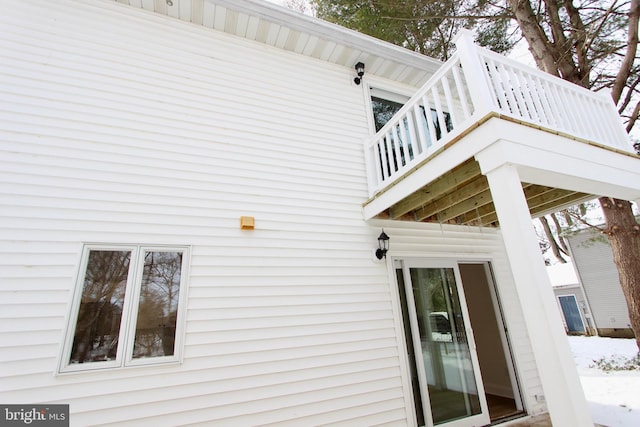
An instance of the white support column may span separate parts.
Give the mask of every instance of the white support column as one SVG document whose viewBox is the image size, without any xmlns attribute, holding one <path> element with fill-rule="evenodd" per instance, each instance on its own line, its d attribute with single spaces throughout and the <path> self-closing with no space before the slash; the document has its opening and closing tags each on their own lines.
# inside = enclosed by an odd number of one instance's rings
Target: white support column
<svg viewBox="0 0 640 427">
<path fill-rule="evenodd" d="M 539 248 L 525 197 L 516 167 L 510 164 L 503 164 L 486 174 L 490 187 L 509 261 L 531 342 L 551 419 L 554 426 L 592 427 L 593 423 L 590 414 L 573 360 L 557 306 L 554 299 L 552 289 Z"/>
</svg>

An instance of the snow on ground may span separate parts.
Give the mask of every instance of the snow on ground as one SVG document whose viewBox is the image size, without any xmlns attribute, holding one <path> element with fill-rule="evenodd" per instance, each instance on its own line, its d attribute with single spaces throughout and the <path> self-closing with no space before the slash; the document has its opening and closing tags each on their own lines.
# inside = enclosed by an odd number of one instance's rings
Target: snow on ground
<svg viewBox="0 0 640 427">
<path fill-rule="evenodd" d="M 635 356 L 639 352 L 634 339 L 619 339 L 596 337 L 584 337 L 572 336 L 568 338 L 586 398 L 589 404 L 594 422 L 607 427 L 640 427 L 640 371 L 619 371 L 605 372 L 595 367 L 594 361 L 603 357 L 609 358 L 619 356 L 630 358 Z"/>
</svg>

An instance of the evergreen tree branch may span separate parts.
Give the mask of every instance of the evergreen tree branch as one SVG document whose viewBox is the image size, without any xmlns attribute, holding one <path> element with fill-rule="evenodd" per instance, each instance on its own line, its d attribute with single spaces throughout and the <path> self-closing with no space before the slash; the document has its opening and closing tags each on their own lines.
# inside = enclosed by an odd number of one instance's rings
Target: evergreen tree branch
<svg viewBox="0 0 640 427">
<path fill-rule="evenodd" d="M 607 22 L 609 17 L 614 13 L 614 9 L 617 4 L 617 0 L 611 4 L 611 5 L 604 13 L 598 25 L 591 33 L 589 37 L 589 41 L 585 47 L 586 51 L 590 50 L 593 43 L 597 38 L 603 30 Z"/>
<path fill-rule="evenodd" d="M 416 17 L 409 17 L 389 16 L 387 15 L 381 16 L 379 18 L 399 21 L 416 22 L 432 20 L 457 19 L 464 19 L 477 20 L 484 19 L 491 20 L 512 19 L 514 15 L 507 13 L 496 15 L 475 15 L 471 14 L 467 15 L 435 15 Z"/>
</svg>

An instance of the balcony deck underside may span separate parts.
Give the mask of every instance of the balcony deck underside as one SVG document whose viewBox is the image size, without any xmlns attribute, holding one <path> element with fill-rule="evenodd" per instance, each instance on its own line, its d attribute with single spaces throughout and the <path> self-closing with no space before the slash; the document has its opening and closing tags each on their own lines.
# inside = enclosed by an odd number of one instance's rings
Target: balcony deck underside
<svg viewBox="0 0 640 427">
<path fill-rule="evenodd" d="M 442 149 L 375 195 L 364 204 L 365 219 L 374 218 L 481 226 L 500 226 L 486 174 L 506 164 L 515 165 L 532 218 L 556 211 L 602 196 L 608 196 L 635 201 L 640 200 L 640 157 L 552 131 L 496 117 L 492 117 L 445 145 Z"/>
<path fill-rule="evenodd" d="M 377 216 L 377 218 L 481 226 L 498 226 L 498 220 L 487 179 L 481 172 L 478 162 L 471 157 L 460 165 L 396 203 Z M 526 183 L 521 184 L 533 218 L 598 197 L 596 195 L 553 187 Z"/>
</svg>

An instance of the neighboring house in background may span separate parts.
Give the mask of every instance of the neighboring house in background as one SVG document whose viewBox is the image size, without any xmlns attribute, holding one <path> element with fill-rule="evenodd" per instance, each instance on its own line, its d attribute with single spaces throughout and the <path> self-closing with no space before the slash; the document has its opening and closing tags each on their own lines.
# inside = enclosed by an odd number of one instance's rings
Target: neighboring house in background
<svg viewBox="0 0 640 427">
<path fill-rule="evenodd" d="M 591 313 L 593 317 L 594 326 L 599 336 L 633 338 L 634 334 L 630 326 L 628 307 L 619 280 L 618 272 L 613 260 L 613 256 L 610 244 L 601 235 L 590 229 L 585 229 L 570 235 L 566 236 L 570 252 L 580 285 L 585 295 Z"/>
<path fill-rule="evenodd" d="M 71 425 L 221 425 L 225 426 L 376 425 L 480 426 L 548 412 L 554 425 L 581 427 L 592 424 L 530 219 L 602 194 L 632 200 L 640 199 L 640 165 L 610 99 L 475 46 L 468 32 L 459 34 L 456 53 L 446 64 L 340 27 L 258 0 L 4 0 L 0 26 L 0 360 L 0 401 L 4 404 L 70 404 Z M 383 228 L 391 241 L 385 258 L 374 254 Z M 357 65 L 365 65 L 358 84 L 354 79 Z"/>
<path fill-rule="evenodd" d="M 597 335 L 596 331 L 593 325 L 593 321 L 587 299 L 578 280 L 572 263 L 565 263 L 546 267 L 550 279 L 566 332 L 571 335 Z"/>
<path fill-rule="evenodd" d="M 590 229 L 584 229 L 565 236 L 569 248 L 572 263 L 556 264 L 547 268 L 550 279 L 567 334 L 597 335 L 606 337 L 633 338 L 634 334 L 631 328 L 627 304 L 619 282 L 618 272 L 613 260 L 613 256 L 610 245 L 600 234 Z"/>
</svg>

